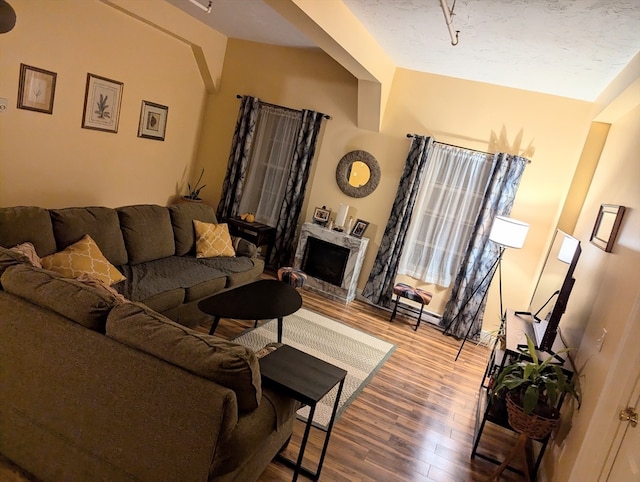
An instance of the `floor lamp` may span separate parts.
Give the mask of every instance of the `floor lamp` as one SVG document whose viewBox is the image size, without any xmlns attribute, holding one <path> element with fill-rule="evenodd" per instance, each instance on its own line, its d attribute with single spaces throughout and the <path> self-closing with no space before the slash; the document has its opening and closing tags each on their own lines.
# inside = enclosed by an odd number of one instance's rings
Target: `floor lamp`
<svg viewBox="0 0 640 482">
<path fill-rule="evenodd" d="M 459 311 L 447 326 L 444 332 L 446 334 L 448 330 L 469 302 L 480 289 L 486 284 L 486 288 L 482 299 L 480 302 L 467 331 L 455 359 L 457 361 L 473 325 L 473 321 L 477 318 L 479 311 L 483 304 L 488 292 L 488 288 L 492 280 L 496 270 L 499 272 L 499 288 L 501 320 L 504 320 L 504 314 L 502 290 L 501 260 L 506 247 L 518 249 L 522 247 L 530 226 L 526 223 L 503 216 L 496 216 L 493 223 L 489 237 L 489 240 L 499 245 L 499 253 L 497 258 L 489 270 L 469 297 L 461 306 Z"/>
</svg>

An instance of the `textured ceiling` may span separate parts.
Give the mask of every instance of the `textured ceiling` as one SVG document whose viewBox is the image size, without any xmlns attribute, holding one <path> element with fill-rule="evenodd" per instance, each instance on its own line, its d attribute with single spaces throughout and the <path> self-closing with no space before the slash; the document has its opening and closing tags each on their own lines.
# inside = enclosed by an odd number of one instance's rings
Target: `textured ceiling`
<svg viewBox="0 0 640 482">
<path fill-rule="evenodd" d="M 342 0 L 398 67 L 585 100 L 593 101 L 640 50 L 640 0 L 465 0 L 447 1 L 454 11 L 453 28 L 460 31 L 458 45 L 452 46 L 439 0 Z M 213 0 L 213 11 L 209 15 L 185 0 L 166 0 L 230 37 L 277 45 L 308 47 L 314 46 L 297 28 L 286 21 L 261 0 Z M 209 0 L 198 0 L 205 5 Z M 329 2 L 338 0 L 315 0 Z"/>
</svg>

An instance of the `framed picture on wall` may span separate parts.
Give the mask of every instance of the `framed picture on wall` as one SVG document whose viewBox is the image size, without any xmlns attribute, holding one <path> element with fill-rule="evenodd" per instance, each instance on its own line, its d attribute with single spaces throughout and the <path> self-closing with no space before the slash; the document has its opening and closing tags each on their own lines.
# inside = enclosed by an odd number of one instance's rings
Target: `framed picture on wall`
<svg viewBox="0 0 640 482">
<path fill-rule="evenodd" d="M 350 235 L 355 237 L 358 238 L 362 238 L 369 224 L 369 222 L 359 219 L 357 219 L 354 225 L 350 234 Z"/>
<path fill-rule="evenodd" d="M 123 89 L 124 83 L 102 77 L 88 72 L 87 77 L 84 107 L 82 123 L 82 128 L 99 130 L 107 132 L 117 133 Z"/>
<path fill-rule="evenodd" d="M 613 248 L 622 220 L 625 210 L 625 206 L 606 204 L 601 204 L 598 215 L 591 235 L 590 242 L 606 252 L 611 252 Z"/>
<path fill-rule="evenodd" d="M 142 102 L 139 127 L 138 132 L 138 137 L 157 140 L 164 141 L 168 114 L 168 107 L 158 104 L 143 100 Z"/>
<path fill-rule="evenodd" d="M 30 110 L 43 113 L 52 114 L 57 74 L 52 72 L 34 67 L 24 64 L 20 64 L 20 70 L 17 107 L 21 109 Z"/>
</svg>

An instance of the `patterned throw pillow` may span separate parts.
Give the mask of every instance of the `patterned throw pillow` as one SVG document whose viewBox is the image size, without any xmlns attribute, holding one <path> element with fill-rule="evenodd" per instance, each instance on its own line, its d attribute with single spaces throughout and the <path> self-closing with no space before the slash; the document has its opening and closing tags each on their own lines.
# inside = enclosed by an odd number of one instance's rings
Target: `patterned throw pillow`
<svg viewBox="0 0 640 482">
<path fill-rule="evenodd" d="M 195 220 L 193 221 L 196 237 L 196 258 L 225 257 L 234 257 L 236 254 L 232 243 L 227 224 L 218 224 L 206 223 Z"/>
<path fill-rule="evenodd" d="M 42 267 L 49 270 L 54 271 L 66 277 L 76 278 L 82 274 L 87 274 L 109 285 L 111 285 L 126 279 L 104 256 L 95 242 L 89 235 L 85 235 L 81 240 L 69 246 L 62 251 L 41 259 Z"/>
</svg>

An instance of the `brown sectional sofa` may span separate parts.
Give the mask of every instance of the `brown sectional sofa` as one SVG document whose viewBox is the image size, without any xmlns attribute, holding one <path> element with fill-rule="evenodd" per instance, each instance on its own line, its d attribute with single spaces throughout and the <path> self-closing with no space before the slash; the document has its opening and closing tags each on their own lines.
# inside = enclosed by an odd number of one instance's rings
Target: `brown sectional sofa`
<svg viewBox="0 0 640 482">
<path fill-rule="evenodd" d="M 199 299 L 224 288 L 251 281 L 262 272 L 261 260 L 239 256 L 227 264 L 215 259 L 197 259 L 191 254 L 195 237 L 187 225 L 194 219 L 214 222 L 212 209 L 200 205 L 136 206 L 121 208 L 72 208 L 55 210 L 27 207 L 0 209 L 0 310 L 0 452 L 42 480 L 255 481 L 292 433 L 297 402 L 261 386 L 258 360 L 253 352 L 242 346 L 190 329 L 201 319 L 194 309 Z M 7 248 L 28 240 L 34 244 L 40 257 L 51 254 L 89 233 L 105 256 L 125 274 L 128 280 L 113 286 L 132 301 L 127 301 L 98 285 L 78 281 L 32 265 L 23 255 Z M 255 252 L 251 245 L 245 245 L 247 255 Z"/>
<path fill-rule="evenodd" d="M 128 299 L 141 302 L 179 323 L 193 327 L 211 319 L 197 308 L 197 302 L 219 291 L 256 280 L 264 270 L 264 261 L 255 257 L 256 247 L 243 239 L 236 239 L 237 257 L 227 257 L 199 259 L 195 257 L 195 240 L 193 220 L 216 223 L 215 209 L 202 203 L 184 203 L 167 207 L 152 205 L 135 205 L 112 209 L 105 207 L 76 207 L 50 210 L 29 206 L 0 208 L 0 246 L 9 248 L 25 241 L 33 243 L 39 256 L 44 257 L 62 250 L 88 234 L 93 238 L 106 258 L 128 278 L 113 286 Z"/>
</svg>

